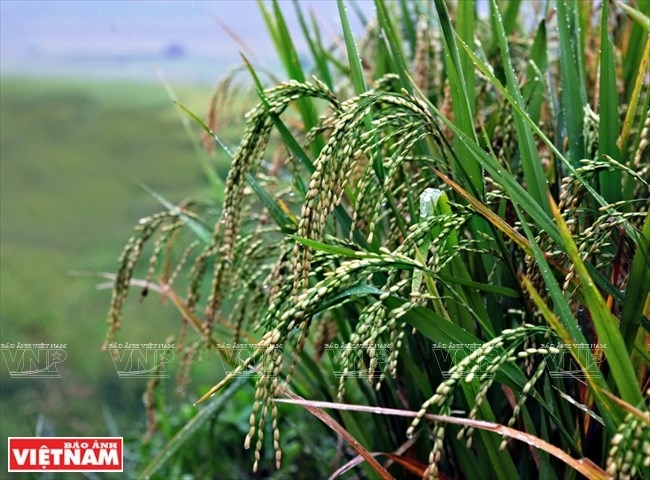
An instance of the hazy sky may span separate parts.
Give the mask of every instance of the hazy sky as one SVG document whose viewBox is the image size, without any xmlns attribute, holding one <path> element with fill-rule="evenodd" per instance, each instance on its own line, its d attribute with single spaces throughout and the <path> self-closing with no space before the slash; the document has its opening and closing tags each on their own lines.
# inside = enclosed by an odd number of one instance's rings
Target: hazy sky
<svg viewBox="0 0 650 480">
<path fill-rule="evenodd" d="M 249 0 L 137 0 L 133 1 L 81 0 L 70 1 L 50 0 L 0 0 L 0 60 L 3 73 L 14 71 L 41 61 L 53 68 L 58 64 L 51 59 L 63 60 L 72 58 L 157 56 L 170 44 L 182 44 L 191 57 L 207 57 L 226 64 L 239 63 L 239 46 L 218 24 L 217 19 L 234 31 L 254 50 L 261 61 L 273 54 L 273 49 L 256 2 Z M 329 39 L 340 32 L 338 13 L 335 0 L 302 0 L 301 5 L 308 11 L 314 11 L 322 27 L 325 38 Z M 293 2 L 280 1 L 287 21 L 296 31 L 299 48 L 305 48 L 295 18 Z M 361 0 L 356 2 L 371 17 L 374 8 L 370 0 Z M 350 8 L 350 17 L 358 25 L 355 15 Z"/>
</svg>

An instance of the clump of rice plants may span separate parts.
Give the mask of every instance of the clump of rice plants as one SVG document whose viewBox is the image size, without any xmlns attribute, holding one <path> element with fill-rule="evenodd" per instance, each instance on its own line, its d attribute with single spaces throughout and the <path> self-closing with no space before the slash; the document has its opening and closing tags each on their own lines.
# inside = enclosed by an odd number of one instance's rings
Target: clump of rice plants
<svg viewBox="0 0 650 480">
<path fill-rule="evenodd" d="M 376 478 L 574 478 L 629 478 L 650 476 L 650 414 L 648 410 L 650 317 L 649 218 L 650 194 L 648 60 L 650 52 L 645 2 L 490 2 L 486 13 L 473 2 L 375 2 L 377 18 L 366 22 L 366 37 L 353 39 L 346 6 L 339 2 L 342 38 L 327 45 L 316 21 L 294 5 L 311 55 L 309 65 L 300 63 L 279 2 L 260 6 L 289 80 L 266 87 L 257 68 L 245 60 L 260 102 L 248 113 L 241 143 L 232 152 L 209 126 L 193 117 L 217 147 L 210 154 L 229 156 L 232 165 L 225 183 L 214 182 L 222 201 L 216 216 L 192 202 L 141 220 L 121 257 L 109 318 L 109 338 L 119 330 L 122 308 L 145 243 L 154 243 L 146 281 L 172 301 L 182 315 L 181 349 L 209 351 L 231 342 L 253 343 L 252 353 L 199 399 L 219 396 L 239 376 L 255 371 L 255 390 L 244 446 L 252 448 L 253 471 L 261 468 L 265 448 L 271 447 L 274 466 L 281 469 L 283 446 L 279 405 L 285 403 L 306 408 L 341 438 L 336 476 L 357 468 Z"/>
</svg>

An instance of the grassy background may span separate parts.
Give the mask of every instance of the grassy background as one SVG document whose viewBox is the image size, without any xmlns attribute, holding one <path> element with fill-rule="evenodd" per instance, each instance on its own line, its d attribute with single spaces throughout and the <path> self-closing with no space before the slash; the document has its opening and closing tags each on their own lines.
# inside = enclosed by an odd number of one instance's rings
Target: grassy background
<svg viewBox="0 0 650 480">
<path fill-rule="evenodd" d="M 121 434 L 134 433 L 144 420 L 141 398 L 145 380 L 119 380 L 109 354 L 101 351 L 110 292 L 95 290 L 99 277 L 70 275 L 72 271 L 116 271 L 116 259 L 138 218 L 161 210 L 160 205 L 137 182 L 142 182 L 175 203 L 188 196 L 209 198 L 210 191 L 178 113 L 162 86 L 137 83 L 10 78 L 1 78 L 0 179 L 0 317 L 2 342 L 40 342 L 68 344 L 61 379 L 11 379 L 4 361 L 0 369 L 0 428 L 3 436 L 33 435 L 39 414 L 43 415 L 46 430 L 55 435 L 108 435 L 102 405 L 114 415 Z M 136 297 L 129 305 L 129 318 L 147 320 L 127 322 L 120 339 L 133 342 L 163 342 L 168 334 L 177 331 L 178 318 L 172 309 L 162 307 L 154 297 L 140 303 Z M 205 112 L 209 88 L 181 87 L 176 92 L 180 100 L 198 113 Z"/>
</svg>

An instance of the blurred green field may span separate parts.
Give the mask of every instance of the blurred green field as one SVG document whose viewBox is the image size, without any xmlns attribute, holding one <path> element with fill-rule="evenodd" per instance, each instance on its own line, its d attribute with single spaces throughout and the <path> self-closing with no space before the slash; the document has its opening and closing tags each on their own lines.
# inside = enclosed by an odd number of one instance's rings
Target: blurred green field
<svg viewBox="0 0 650 480">
<path fill-rule="evenodd" d="M 137 182 L 141 182 L 175 203 L 187 197 L 210 198 L 211 192 L 191 140 L 182 125 L 179 113 L 162 86 L 134 83 L 1 78 L 0 155 L 0 341 L 4 343 L 31 342 L 61 343 L 68 345 L 61 379 L 11 379 L 5 361 L 1 362 L 0 427 L 3 436 L 33 435 L 40 414 L 48 433 L 59 435 L 108 435 L 103 405 L 116 417 L 117 427 L 135 429 L 144 422 L 141 396 L 146 380 L 119 380 L 109 354 L 100 350 L 105 334 L 105 319 L 111 291 L 99 291 L 94 287 L 103 280 L 96 277 L 72 275 L 71 271 L 115 271 L 119 254 L 137 220 L 163 208 Z M 136 299 L 129 304 L 128 317 L 120 338 L 132 342 L 162 342 L 178 329 L 178 315 L 152 297 L 141 303 Z M 210 89 L 189 87 L 176 89 L 179 100 L 201 115 L 206 110 Z"/>
</svg>

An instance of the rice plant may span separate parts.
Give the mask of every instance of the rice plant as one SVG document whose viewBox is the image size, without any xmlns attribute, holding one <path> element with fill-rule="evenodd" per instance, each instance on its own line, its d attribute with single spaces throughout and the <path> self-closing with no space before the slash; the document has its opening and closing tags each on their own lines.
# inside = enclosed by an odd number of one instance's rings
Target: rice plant
<svg viewBox="0 0 650 480">
<path fill-rule="evenodd" d="M 213 180 L 220 203 L 216 212 L 193 201 L 141 220 L 120 259 L 109 317 L 109 339 L 119 330 L 123 305 L 134 280 L 133 272 L 147 242 L 154 244 L 144 285 L 151 285 L 179 309 L 183 326 L 177 343 L 189 356 L 235 342 L 254 344 L 253 352 L 198 400 L 221 394 L 240 375 L 257 372 L 245 448 L 252 447 L 252 471 L 262 468 L 265 446 L 272 448 L 275 468 L 281 469 L 283 446 L 279 404 L 302 405 L 342 440 L 335 474 L 356 478 L 571 478 L 650 478 L 649 345 L 650 234 L 649 73 L 648 2 L 489 2 L 486 13 L 473 1 L 393 2 L 375 1 L 377 19 L 365 19 L 366 36 L 354 39 L 346 6 L 339 2 L 342 37 L 328 45 L 315 17 L 294 4 L 311 57 L 300 63 L 279 2 L 259 3 L 288 80 L 267 87 L 260 70 L 244 58 L 259 101 L 247 114 L 242 140 L 232 151 L 221 139 L 213 121 L 195 119 L 210 142 L 209 155 L 229 157 L 231 165 L 226 181 Z M 145 471 L 163 468 L 160 459 Z"/>
</svg>

